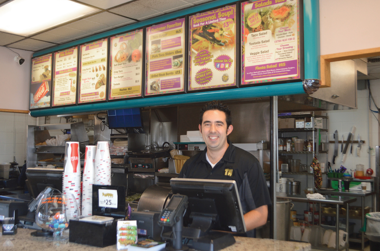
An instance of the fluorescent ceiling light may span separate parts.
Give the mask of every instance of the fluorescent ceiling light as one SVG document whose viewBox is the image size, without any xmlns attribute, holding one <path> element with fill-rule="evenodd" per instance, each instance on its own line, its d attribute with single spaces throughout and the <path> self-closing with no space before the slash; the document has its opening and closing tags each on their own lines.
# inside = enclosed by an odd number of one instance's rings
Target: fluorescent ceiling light
<svg viewBox="0 0 380 251">
<path fill-rule="evenodd" d="M 27 36 L 69 21 L 99 11 L 98 9 L 97 9 L 68 0 L 14 0 L 0 7 L 0 31 L 2 31 L 23 36 Z"/>
</svg>

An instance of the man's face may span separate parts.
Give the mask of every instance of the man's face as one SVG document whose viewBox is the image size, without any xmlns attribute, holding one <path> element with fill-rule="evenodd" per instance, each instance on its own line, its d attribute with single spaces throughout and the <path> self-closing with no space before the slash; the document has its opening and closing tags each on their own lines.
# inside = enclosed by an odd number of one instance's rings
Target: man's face
<svg viewBox="0 0 380 251">
<path fill-rule="evenodd" d="M 217 151 L 228 147 L 227 136 L 231 133 L 233 129 L 232 124 L 227 128 L 226 116 L 224 112 L 217 110 L 207 110 L 203 115 L 202 123 L 199 128 L 208 150 Z"/>
</svg>

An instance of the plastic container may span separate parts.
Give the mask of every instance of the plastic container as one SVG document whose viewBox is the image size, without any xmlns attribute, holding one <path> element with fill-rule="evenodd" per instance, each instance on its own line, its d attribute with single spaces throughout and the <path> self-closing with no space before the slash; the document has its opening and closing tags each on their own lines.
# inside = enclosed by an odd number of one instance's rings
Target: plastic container
<svg viewBox="0 0 380 251">
<path fill-rule="evenodd" d="M 299 151 L 297 152 L 303 151 L 304 143 L 304 139 L 296 139 L 295 142 L 295 151 Z"/>
<path fill-rule="evenodd" d="M 371 251 L 380 250 L 380 212 L 374 212 L 366 214 L 367 223 L 366 227 L 366 231 L 365 233 L 368 238 L 370 242 L 370 249 Z"/>
<path fill-rule="evenodd" d="M 179 174 L 184 164 L 190 157 L 182 155 L 175 155 L 174 157 L 175 169 L 177 174 Z"/>
<path fill-rule="evenodd" d="M 7 179 L 9 179 L 9 175 L 10 167 L 12 165 L 8 164 L 0 164 L 0 178 Z"/>
</svg>

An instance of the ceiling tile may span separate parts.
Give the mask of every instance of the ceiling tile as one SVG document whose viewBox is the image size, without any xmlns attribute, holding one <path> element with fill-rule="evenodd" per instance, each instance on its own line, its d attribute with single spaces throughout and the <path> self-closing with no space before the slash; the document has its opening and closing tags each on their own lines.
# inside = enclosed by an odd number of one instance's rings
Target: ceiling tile
<svg viewBox="0 0 380 251">
<path fill-rule="evenodd" d="M 213 1 L 214 0 L 183 0 L 189 3 L 196 4 L 200 4 Z"/>
<path fill-rule="evenodd" d="M 131 0 L 106 0 L 108 1 L 100 0 L 78 0 L 78 2 L 82 2 L 92 6 L 104 9 L 108 9 L 113 7 L 116 6 L 133 1 Z"/>
<path fill-rule="evenodd" d="M 24 39 L 24 37 L 16 35 L 0 32 L 0 45 L 6 45 L 20 40 Z"/>
<path fill-rule="evenodd" d="M 123 16 L 139 20 L 143 20 L 146 19 L 163 14 L 163 12 L 160 12 L 148 6 L 144 6 L 143 1 L 135 1 L 113 9 L 110 9 L 109 11 Z"/>
<path fill-rule="evenodd" d="M 102 31 L 106 29 L 110 29 L 135 22 L 134 20 L 123 17 L 120 16 L 115 14 L 106 12 L 102 12 L 102 13 L 94 15 L 90 17 L 71 23 L 66 26 L 69 27 L 84 30 L 88 32 L 98 32 Z"/>
<path fill-rule="evenodd" d="M 64 43 L 62 42 L 73 40 L 79 38 L 77 37 L 82 37 L 86 35 L 87 34 L 83 34 L 83 30 L 78 29 L 74 29 L 65 25 L 66 26 L 59 27 L 49 31 L 40 34 L 32 37 L 33 38 L 51 42 L 58 43 Z"/>
<path fill-rule="evenodd" d="M 8 47 L 18 49 L 20 49 L 32 51 L 36 51 L 50 47 L 54 46 L 55 44 L 50 43 L 36 40 L 34 39 L 28 38 L 30 39 L 26 39 L 19 42 L 14 43 L 8 46 Z"/>
<path fill-rule="evenodd" d="M 149 6 L 154 9 L 165 13 L 171 12 L 175 10 L 187 8 L 192 6 L 193 5 L 189 3 L 181 0 L 145 0 L 140 3 L 144 5 L 144 6 L 149 7 Z"/>
</svg>

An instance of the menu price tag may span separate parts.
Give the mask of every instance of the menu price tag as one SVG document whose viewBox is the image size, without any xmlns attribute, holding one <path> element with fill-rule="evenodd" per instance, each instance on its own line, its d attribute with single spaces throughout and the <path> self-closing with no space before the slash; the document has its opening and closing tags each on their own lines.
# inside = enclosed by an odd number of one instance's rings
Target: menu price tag
<svg viewBox="0 0 380 251">
<path fill-rule="evenodd" d="M 98 203 L 99 207 L 112 208 L 118 208 L 118 194 L 117 190 L 103 189 L 99 189 L 98 193 L 99 193 L 98 199 Z"/>
</svg>

